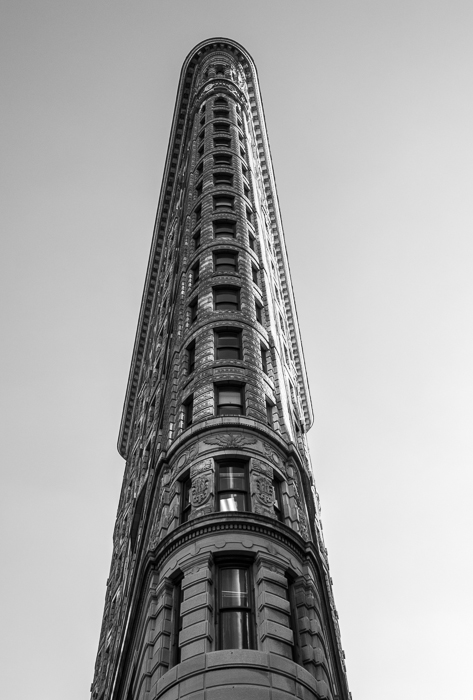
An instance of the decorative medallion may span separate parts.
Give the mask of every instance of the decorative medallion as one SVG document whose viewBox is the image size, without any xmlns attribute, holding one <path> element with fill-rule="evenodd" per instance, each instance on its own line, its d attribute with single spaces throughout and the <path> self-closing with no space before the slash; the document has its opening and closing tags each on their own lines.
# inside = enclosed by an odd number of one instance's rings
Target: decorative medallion
<svg viewBox="0 0 473 700">
<path fill-rule="evenodd" d="M 271 507 L 274 502 L 274 491 L 273 486 L 271 480 L 264 476 L 257 477 L 255 480 L 257 490 L 256 494 L 259 501 L 267 507 Z"/>
<path fill-rule="evenodd" d="M 193 480 L 191 489 L 190 494 L 190 502 L 193 507 L 198 508 L 206 503 L 210 497 L 210 482 L 209 478 L 203 476 L 199 476 Z"/>
</svg>

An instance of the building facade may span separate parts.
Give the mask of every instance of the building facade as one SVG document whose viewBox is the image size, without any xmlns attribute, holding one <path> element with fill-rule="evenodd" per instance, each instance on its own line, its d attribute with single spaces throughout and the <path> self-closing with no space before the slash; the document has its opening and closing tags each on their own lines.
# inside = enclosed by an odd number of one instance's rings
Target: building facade
<svg viewBox="0 0 473 700">
<path fill-rule="evenodd" d="M 92 700 L 281 700 L 326 698 L 344 700 L 350 698 L 318 503 L 306 440 L 313 418 L 257 75 L 253 60 L 241 46 L 231 40 L 214 39 L 201 43 L 189 54 L 182 69 L 118 443 L 126 464 L 113 539 L 113 554 L 92 691 Z"/>
</svg>

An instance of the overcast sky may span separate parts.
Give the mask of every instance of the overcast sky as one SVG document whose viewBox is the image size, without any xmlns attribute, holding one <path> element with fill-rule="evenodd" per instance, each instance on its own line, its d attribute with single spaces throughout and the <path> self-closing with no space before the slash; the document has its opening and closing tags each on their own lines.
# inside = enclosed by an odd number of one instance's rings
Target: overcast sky
<svg viewBox="0 0 473 700">
<path fill-rule="evenodd" d="M 205 0 L 77 0 L 3 0 L 0 11 L 1 93 L 1 372 L 3 469 L 1 495 L 1 695 L 6 698 L 33 697 L 37 700 L 82 700 L 88 697 L 99 635 L 115 517 L 124 464 L 115 449 L 180 69 L 192 46 L 212 36 L 227 36 L 246 46 L 258 68 L 316 418 L 309 436 L 353 700 L 434 700 L 471 697 L 473 567 L 471 555 L 473 374 L 472 369 L 473 3 L 469 0 L 241 0 L 237 2 Z"/>
</svg>

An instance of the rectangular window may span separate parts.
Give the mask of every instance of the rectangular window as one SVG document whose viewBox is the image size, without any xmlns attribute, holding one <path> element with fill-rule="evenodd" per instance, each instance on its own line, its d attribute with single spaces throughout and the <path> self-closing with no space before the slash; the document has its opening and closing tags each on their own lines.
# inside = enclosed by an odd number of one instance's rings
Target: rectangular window
<svg viewBox="0 0 473 700">
<path fill-rule="evenodd" d="M 247 465 L 245 462 L 236 460 L 225 460 L 217 464 L 217 498 L 218 508 L 220 512 L 230 512 L 247 511 L 248 507 L 248 482 Z"/>
<path fill-rule="evenodd" d="M 249 222 L 252 223 L 252 212 L 251 210 L 247 208 L 246 211 L 246 217 Z"/>
<path fill-rule="evenodd" d="M 213 229 L 215 237 L 229 237 L 227 236 L 235 237 L 236 229 L 236 222 L 229 220 L 225 220 L 222 219 L 213 221 Z"/>
<path fill-rule="evenodd" d="M 230 154 L 224 153 L 218 153 L 213 156 L 214 166 L 226 166 L 230 167 L 232 164 L 232 157 Z"/>
<path fill-rule="evenodd" d="M 194 233 L 193 237 L 194 245 L 194 250 L 196 250 L 200 247 L 201 243 L 201 230 L 199 229 Z"/>
<path fill-rule="evenodd" d="M 233 176 L 231 173 L 223 172 L 214 173 L 213 178 L 214 186 L 233 186 Z"/>
<path fill-rule="evenodd" d="M 250 249 L 254 252 L 256 252 L 256 242 L 254 236 L 253 237 L 250 233 L 249 236 L 249 245 Z"/>
<path fill-rule="evenodd" d="M 252 266 L 252 279 L 255 284 L 258 285 L 258 271 L 256 267 Z"/>
<path fill-rule="evenodd" d="M 183 523 L 188 521 L 191 513 L 191 504 L 190 499 L 192 483 L 189 472 L 187 473 L 181 482 L 181 522 Z"/>
<path fill-rule="evenodd" d="M 202 195 L 203 183 L 201 179 L 200 181 L 196 186 L 195 190 L 197 198 L 198 197 L 200 197 Z"/>
<path fill-rule="evenodd" d="M 260 302 L 255 302 L 255 309 L 256 319 L 261 325 L 262 323 L 262 308 L 261 304 L 258 303 Z"/>
<path fill-rule="evenodd" d="M 246 178 L 248 178 L 248 169 L 244 163 L 242 163 L 241 166 L 242 171 L 242 175 Z"/>
<path fill-rule="evenodd" d="M 262 346 L 261 347 L 261 355 L 262 369 L 264 373 L 268 375 L 268 350 Z"/>
<path fill-rule="evenodd" d="M 200 204 L 197 208 L 196 206 L 195 212 L 196 222 L 200 221 L 202 216 L 202 207 Z"/>
<path fill-rule="evenodd" d="M 267 423 L 269 427 L 273 428 L 273 405 L 270 401 L 266 400 L 266 417 Z"/>
<path fill-rule="evenodd" d="M 184 427 L 186 428 L 191 426 L 193 421 L 193 394 L 191 394 L 185 401 L 183 405 L 184 409 Z"/>
<path fill-rule="evenodd" d="M 201 142 L 204 140 L 205 134 L 205 129 L 201 129 L 203 130 L 199 133 L 199 138 Z"/>
<path fill-rule="evenodd" d="M 198 149 L 198 157 L 202 157 L 202 156 L 204 153 L 204 143 L 202 143 Z"/>
<path fill-rule="evenodd" d="M 241 360 L 241 331 L 229 329 L 217 329 L 215 332 L 215 360 Z"/>
<path fill-rule="evenodd" d="M 245 197 L 249 199 L 250 197 L 250 189 L 245 184 L 244 189 L 244 193 Z"/>
<path fill-rule="evenodd" d="M 192 283 L 193 285 L 197 284 L 199 280 L 200 270 L 200 264 L 198 260 L 193 266 L 191 269 L 192 277 Z"/>
<path fill-rule="evenodd" d="M 230 148 L 231 144 L 231 138 L 227 136 L 218 136 L 213 139 L 213 143 L 215 148 L 225 147 L 226 148 Z"/>
<path fill-rule="evenodd" d="M 233 273 L 237 273 L 237 262 L 238 254 L 230 251 L 218 251 L 214 253 L 214 268 L 215 272 L 222 273 L 226 273 L 228 272 Z"/>
<path fill-rule="evenodd" d="M 192 267 L 192 284 L 196 284 L 199 280 L 200 270 L 200 264 L 198 260 Z"/>
<path fill-rule="evenodd" d="M 196 296 L 191 302 L 189 305 L 189 315 L 190 323 L 192 324 L 197 320 L 198 310 L 198 297 Z"/>
<path fill-rule="evenodd" d="M 197 173 L 197 177 L 198 177 L 202 176 L 203 172 L 203 169 L 204 165 L 203 160 L 197 167 L 196 169 Z"/>
<path fill-rule="evenodd" d="M 216 416 L 231 415 L 244 415 L 244 408 L 243 397 L 244 389 L 242 385 L 233 384 L 229 383 L 216 385 Z"/>
<path fill-rule="evenodd" d="M 298 664 L 302 664 L 302 658 L 300 644 L 300 636 L 298 626 L 297 604 L 294 579 L 291 575 L 287 573 L 286 576 L 287 583 L 286 596 L 290 606 L 290 625 L 293 632 L 294 644 L 292 648 L 293 661 Z"/>
<path fill-rule="evenodd" d="M 222 122 L 218 121 L 220 122 L 214 122 L 214 132 L 221 132 L 229 134 L 230 132 L 230 124 L 226 122 Z"/>
<path fill-rule="evenodd" d="M 187 365 L 188 373 L 190 374 L 194 371 L 195 367 L 195 341 L 194 341 L 188 345 L 186 349 L 187 355 Z"/>
<path fill-rule="evenodd" d="M 253 649 L 253 618 L 251 602 L 251 592 L 250 573 L 248 567 L 238 566 L 226 566 L 220 568 L 218 579 L 218 649 Z"/>
<path fill-rule="evenodd" d="M 227 106 L 228 108 L 228 101 L 223 97 L 217 97 L 214 101 L 214 106 Z"/>
<path fill-rule="evenodd" d="M 172 606 L 173 607 L 172 636 L 170 654 L 170 667 L 179 664 L 181 660 L 181 650 L 179 644 L 179 636 L 183 626 L 183 622 L 181 612 L 181 605 L 183 601 L 182 579 L 182 575 L 174 580 Z"/>
<path fill-rule="evenodd" d="M 230 114 L 229 110 L 225 109 L 215 109 L 213 113 L 214 118 L 221 118 L 228 119 L 230 118 Z"/>
<path fill-rule="evenodd" d="M 234 210 L 234 203 L 235 197 L 231 195 L 223 194 L 217 194 L 219 195 L 214 195 L 213 200 L 214 210 L 218 211 L 223 209 Z"/>
<path fill-rule="evenodd" d="M 204 126 L 205 124 L 205 114 L 200 120 L 200 126 Z"/>
<path fill-rule="evenodd" d="M 214 287 L 214 307 L 216 311 L 238 311 L 240 306 L 240 301 L 239 296 L 240 290 L 236 287 L 222 287 Z"/>
<path fill-rule="evenodd" d="M 284 519 L 284 514 L 282 505 L 281 484 L 280 480 L 274 472 L 273 477 L 274 504 L 274 510 L 277 516 L 278 520 L 283 521 Z"/>
</svg>

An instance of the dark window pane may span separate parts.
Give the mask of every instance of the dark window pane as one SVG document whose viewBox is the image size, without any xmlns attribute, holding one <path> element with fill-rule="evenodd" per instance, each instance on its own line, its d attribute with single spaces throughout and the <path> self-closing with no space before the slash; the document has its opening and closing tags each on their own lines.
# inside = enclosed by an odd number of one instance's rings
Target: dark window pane
<svg viewBox="0 0 473 700">
<path fill-rule="evenodd" d="M 249 612 L 243 611 L 226 611 L 221 613 L 221 620 L 220 635 L 221 633 L 220 646 L 221 649 L 246 649 L 251 648 L 250 635 L 250 617 Z"/>
<path fill-rule="evenodd" d="M 186 522 L 190 515 L 191 511 L 190 494 L 192 485 L 192 481 L 190 478 L 185 481 L 183 485 L 182 508 L 182 522 Z"/>
<path fill-rule="evenodd" d="M 235 272 L 237 265 L 237 255 L 234 253 L 224 252 L 214 253 L 215 267 L 215 271 L 222 272 Z"/>
<path fill-rule="evenodd" d="M 236 226 L 235 222 L 231 221 L 222 220 L 218 220 L 213 222 L 214 234 L 216 237 L 221 236 L 230 236 L 234 237 L 235 235 Z"/>
<path fill-rule="evenodd" d="M 218 153 L 213 156 L 214 164 L 215 165 L 221 165 L 230 166 L 232 163 L 232 157 L 230 154 L 224 153 Z"/>
<path fill-rule="evenodd" d="M 237 360 L 241 358 L 241 332 L 227 331 L 216 331 L 216 360 L 229 359 Z"/>
<path fill-rule="evenodd" d="M 245 490 L 246 486 L 246 472 L 245 465 L 236 463 L 237 464 L 221 464 L 219 467 L 219 488 L 223 490 Z"/>
<path fill-rule="evenodd" d="M 226 568 L 221 570 L 220 599 L 220 608 L 249 607 L 249 598 L 248 575 L 247 569 L 237 568 Z"/>
<path fill-rule="evenodd" d="M 226 173 L 218 172 L 220 173 L 215 173 L 213 177 L 215 186 L 221 186 L 219 185 L 229 186 L 233 186 L 233 177 L 230 173 Z"/>
<path fill-rule="evenodd" d="M 215 310 L 238 310 L 239 304 L 239 296 L 238 289 L 226 288 L 220 288 L 215 290 Z"/>
<path fill-rule="evenodd" d="M 215 122 L 214 125 L 214 131 L 217 132 L 224 132 L 229 133 L 230 129 L 230 125 L 226 122 Z"/>
</svg>

